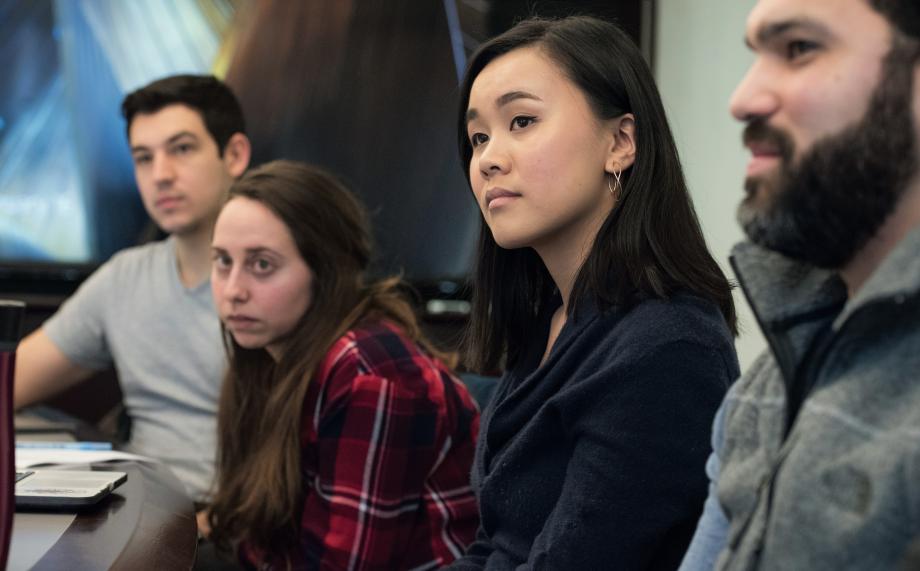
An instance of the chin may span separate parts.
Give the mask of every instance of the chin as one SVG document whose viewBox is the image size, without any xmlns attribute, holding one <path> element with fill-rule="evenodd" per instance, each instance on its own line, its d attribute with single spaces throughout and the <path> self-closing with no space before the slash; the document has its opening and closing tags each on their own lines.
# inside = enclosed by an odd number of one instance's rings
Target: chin
<svg viewBox="0 0 920 571">
<path fill-rule="evenodd" d="M 265 348 L 267 344 L 263 340 L 243 337 L 240 337 L 234 334 L 233 333 L 233 337 L 236 344 L 245 349 L 253 350 Z"/>
<path fill-rule="evenodd" d="M 763 211 L 769 209 L 772 205 L 777 186 L 777 182 L 771 178 L 759 177 L 751 177 L 746 179 L 744 184 L 745 196 L 741 202 L 741 207 L 753 211 Z"/>
<path fill-rule="evenodd" d="M 504 249 L 516 249 L 528 247 L 533 243 L 529 235 L 521 235 L 520 233 L 503 231 L 492 230 L 492 236 L 498 246 Z"/>
<path fill-rule="evenodd" d="M 186 228 L 182 225 L 168 222 L 162 222 L 157 220 L 153 220 L 159 230 L 166 234 L 170 235 L 175 234 L 181 234 L 183 229 Z"/>
<path fill-rule="evenodd" d="M 201 227 L 201 222 L 197 221 L 190 221 L 185 219 L 167 218 L 159 220 L 154 219 L 158 227 L 167 234 L 179 236 L 196 233 Z"/>
</svg>

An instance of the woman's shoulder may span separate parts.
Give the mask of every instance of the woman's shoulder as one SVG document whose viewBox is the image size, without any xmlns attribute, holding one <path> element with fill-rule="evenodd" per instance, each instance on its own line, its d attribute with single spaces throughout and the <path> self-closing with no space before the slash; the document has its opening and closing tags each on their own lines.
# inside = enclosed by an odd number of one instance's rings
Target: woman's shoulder
<svg viewBox="0 0 920 571">
<path fill-rule="evenodd" d="M 400 327 L 391 321 L 383 319 L 363 321 L 347 331 L 334 342 L 322 364 L 319 368 L 320 372 L 336 370 L 340 371 L 344 368 L 350 369 L 352 374 L 385 377 L 403 376 L 423 370 L 429 369 L 447 372 L 446 367 L 438 360 L 430 355 Z"/>
<path fill-rule="evenodd" d="M 606 393 L 614 386 L 621 387 L 642 385 L 654 390 L 678 382 L 683 385 L 688 377 L 708 379 L 707 385 L 715 392 L 723 392 L 726 385 L 736 379 L 739 373 L 733 337 L 721 313 L 715 304 L 696 296 L 681 293 L 668 299 L 646 299 L 627 310 L 613 310 L 600 314 L 591 326 L 595 333 L 586 337 L 583 343 L 594 343 L 575 358 L 594 374 L 582 375 L 573 381 L 572 386 L 593 386 Z M 611 375 L 619 379 L 618 383 L 611 385 L 606 381 Z"/>
<path fill-rule="evenodd" d="M 633 342 L 649 345 L 689 344 L 715 349 L 733 350 L 733 336 L 718 306 L 713 302 L 688 293 L 679 293 L 667 299 L 647 299 L 637 304 L 619 319 L 618 328 L 627 333 Z"/>
<path fill-rule="evenodd" d="M 711 356 L 711 361 L 727 371 L 729 376 L 737 374 L 737 359 L 735 353 L 733 336 L 717 306 L 713 303 L 693 295 L 680 293 L 667 299 L 646 299 L 627 309 L 612 309 L 597 315 L 573 343 L 571 347 L 585 363 L 593 367 L 610 368 L 631 368 L 663 359 L 673 362 L 703 354 Z"/>
<path fill-rule="evenodd" d="M 353 352 L 359 353 L 369 364 L 381 363 L 387 363 L 404 359 L 411 359 L 416 356 L 425 354 L 420 346 L 398 325 L 388 320 L 382 319 L 374 319 L 361 322 L 346 332 L 339 341 L 349 346 Z"/>
<path fill-rule="evenodd" d="M 431 355 L 397 324 L 387 320 L 375 320 L 362 323 L 350 329 L 335 342 L 318 368 L 315 378 L 319 383 L 317 389 L 326 394 L 326 406 L 335 406 L 337 402 L 353 402 L 355 395 L 378 394 L 385 390 L 391 398 L 400 401 L 403 407 L 421 407 L 426 410 L 433 408 L 446 411 L 452 416 L 469 416 L 477 409 L 464 385 L 445 363 Z"/>
</svg>

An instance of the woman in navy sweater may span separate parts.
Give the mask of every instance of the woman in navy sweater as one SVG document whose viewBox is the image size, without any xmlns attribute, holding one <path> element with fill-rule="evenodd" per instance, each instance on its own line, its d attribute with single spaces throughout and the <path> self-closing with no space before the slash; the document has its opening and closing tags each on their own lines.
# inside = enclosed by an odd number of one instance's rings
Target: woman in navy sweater
<svg viewBox="0 0 920 571">
<path fill-rule="evenodd" d="M 483 218 L 468 347 L 471 368 L 488 371 L 504 367 L 505 374 L 484 416 L 472 475 L 482 519 L 476 543 L 450 569 L 676 569 L 690 539 L 706 495 L 705 464 L 712 418 L 726 389 L 739 373 L 733 346 L 735 318 L 730 285 L 708 251 L 687 190 L 675 146 L 652 75 L 632 41 L 616 26 L 587 16 L 557 20 L 528 20 L 482 46 L 472 59 L 462 86 L 459 126 L 460 153 Z"/>
</svg>

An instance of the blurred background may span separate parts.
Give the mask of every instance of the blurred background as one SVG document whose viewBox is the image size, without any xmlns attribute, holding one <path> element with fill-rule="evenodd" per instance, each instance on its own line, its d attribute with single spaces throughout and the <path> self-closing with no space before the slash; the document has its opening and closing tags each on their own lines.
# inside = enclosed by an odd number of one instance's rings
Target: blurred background
<svg viewBox="0 0 920 571">
<path fill-rule="evenodd" d="M 751 59 L 742 44 L 744 18 L 755 0 L 543 0 L 0 0 L 0 59 L 7 74 L 0 86 L 0 293 L 15 294 L 50 312 L 97 265 L 118 249 L 139 243 L 151 228 L 137 194 L 119 106 L 123 95 L 159 77 L 177 73 L 213 73 L 227 81 L 241 99 L 254 147 L 255 164 L 280 157 L 320 164 L 342 176 L 370 207 L 379 254 L 375 269 L 381 273 L 401 272 L 419 290 L 421 306 L 435 329 L 455 331 L 465 312 L 463 285 L 471 266 L 479 218 L 457 157 L 455 131 L 457 87 L 468 56 L 479 44 L 529 15 L 558 16 L 587 13 L 616 21 L 629 32 L 653 66 L 675 132 L 700 218 L 713 252 L 728 272 L 727 251 L 741 236 L 734 219 L 746 159 L 740 144 L 740 127 L 728 117 L 727 100 Z M 744 332 L 738 343 L 742 364 L 748 364 L 764 345 L 739 295 Z"/>
</svg>

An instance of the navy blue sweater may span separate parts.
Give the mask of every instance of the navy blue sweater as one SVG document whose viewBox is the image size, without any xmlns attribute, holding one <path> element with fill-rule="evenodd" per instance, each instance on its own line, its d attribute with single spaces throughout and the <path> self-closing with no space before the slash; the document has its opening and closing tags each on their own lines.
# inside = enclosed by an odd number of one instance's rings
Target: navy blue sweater
<svg viewBox="0 0 920 571">
<path fill-rule="evenodd" d="M 566 323 L 545 364 L 539 365 L 548 335 L 549 319 L 512 370 L 507 372 L 484 414 L 472 476 L 481 511 L 481 526 L 476 541 L 450 569 L 547 569 L 551 570 L 636 569 L 676 569 L 692 535 L 708 489 L 704 467 L 710 448 L 711 422 L 727 388 L 740 374 L 731 334 L 716 305 L 688 295 L 678 295 L 669 301 L 647 300 L 626 312 L 614 310 L 601 314 L 587 306 Z"/>
</svg>

